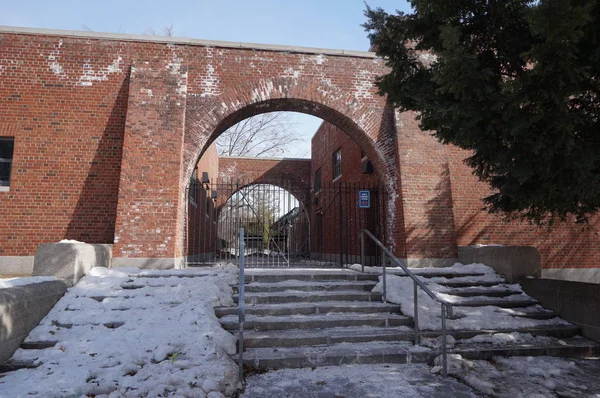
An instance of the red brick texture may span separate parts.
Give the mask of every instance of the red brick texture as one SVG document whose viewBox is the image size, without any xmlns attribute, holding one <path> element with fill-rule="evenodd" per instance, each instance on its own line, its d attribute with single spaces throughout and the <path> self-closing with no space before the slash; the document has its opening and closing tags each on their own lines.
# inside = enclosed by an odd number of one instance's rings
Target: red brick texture
<svg viewBox="0 0 600 398">
<path fill-rule="evenodd" d="M 13 172 L 9 192 L 0 192 L 0 256 L 32 256 L 39 244 L 67 238 L 96 243 L 115 243 L 114 257 L 176 259 L 186 256 L 184 242 L 187 207 L 186 187 L 199 159 L 223 131 L 247 117 L 270 111 L 295 111 L 314 115 L 337 127 L 366 152 L 390 198 L 385 211 L 391 241 L 397 256 L 412 258 L 455 258 L 459 245 L 483 242 L 530 244 L 540 247 L 545 266 L 597 267 L 600 245 L 597 233 L 568 224 L 548 233 L 515 223 L 506 225 L 481 211 L 480 197 L 485 195 L 485 186 L 478 183 L 460 161 L 466 154 L 440 144 L 428 134 L 420 131 L 411 113 L 396 113 L 376 91 L 373 78 L 386 72 L 384 61 L 363 56 L 339 55 L 181 43 L 166 43 L 107 38 L 0 32 L 0 136 L 15 137 Z"/>
<path fill-rule="evenodd" d="M 323 122 L 311 140 L 311 158 L 312 162 L 311 173 L 312 185 L 315 186 L 316 173 L 320 170 L 322 191 L 312 193 L 317 204 L 311 207 L 311 246 L 316 252 L 337 254 L 340 250 L 339 231 L 339 194 L 335 187 L 342 185 L 342 218 L 348 233 L 343 234 L 350 255 L 360 255 L 360 245 L 358 231 L 363 228 L 367 229 L 385 239 L 388 231 L 394 230 L 386 217 L 377 217 L 377 206 L 384 209 L 389 195 L 377 196 L 384 189 L 377 191 L 378 187 L 385 187 L 385 181 L 380 179 L 375 167 L 372 174 L 364 174 L 362 168 L 363 154 L 365 159 L 369 159 L 359 145 L 343 131 L 328 122 Z M 356 209 L 359 189 L 370 189 L 372 202 L 370 209 Z M 405 241 L 401 235 L 392 233 L 390 239 L 386 239 L 388 245 L 394 247 L 397 253 L 403 253 Z M 334 179 L 333 154 L 339 150 L 341 154 L 341 176 Z M 371 242 L 367 241 L 366 253 L 371 255 L 375 249 Z M 321 217 L 322 222 L 316 222 L 317 217 Z"/>
</svg>

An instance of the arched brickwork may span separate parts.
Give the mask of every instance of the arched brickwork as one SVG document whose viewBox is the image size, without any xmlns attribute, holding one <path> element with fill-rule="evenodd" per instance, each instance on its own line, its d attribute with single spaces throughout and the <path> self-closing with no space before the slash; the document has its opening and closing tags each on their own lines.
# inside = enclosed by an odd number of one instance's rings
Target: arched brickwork
<svg viewBox="0 0 600 398">
<path fill-rule="evenodd" d="M 310 205 L 309 197 L 311 182 L 311 159 L 274 159 L 231 157 L 220 157 L 219 162 L 219 186 L 225 193 L 218 196 L 217 207 L 223 204 L 233 193 L 232 189 L 239 183 L 240 187 L 256 184 L 268 184 L 278 186 L 289 191 L 299 201 L 306 206 Z"/>
<path fill-rule="evenodd" d="M 387 221 L 387 244 L 393 247 L 399 257 L 405 257 L 402 207 L 402 198 L 396 194 L 398 185 L 398 176 L 396 129 L 393 109 L 383 101 L 364 103 L 356 93 L 332 85 L 327 79 L 304 77 L 277 77 L 246 82 L 222 93 L 216 98 L 191 95 L 187 99 L 186 124 L 183 146 L 184 154 L 181 185 L 189 179 L 201 156 L 220 134 L 242 120 L 263 113 L 278 111 L 290 111 L 304 113 L 320 118 L 334 125 L 347 134 L 365 151 L 377 170 L 384 187 L 391 196 L 386 211 Z M 184 197 L 184 190 L 180 190 L 180 196 Z M 180 208 L 181 214 L 186 209 Z"/>
</svg>

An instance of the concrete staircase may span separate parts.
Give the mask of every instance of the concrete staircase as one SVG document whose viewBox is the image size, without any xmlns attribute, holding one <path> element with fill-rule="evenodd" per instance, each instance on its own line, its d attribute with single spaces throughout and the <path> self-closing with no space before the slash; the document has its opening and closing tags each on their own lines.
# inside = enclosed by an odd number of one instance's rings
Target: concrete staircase
<svg viewBox="0 0 600 398">
<path fill-rule="evenodd" d="M 248 367 L 258 369 L 277 369 L 349 364 L 430 362 L 441 353 L 439 348 L 414 347 L 413 318 L 402 315 L 399 305 L 383 303 L 380 294 L 371 292 L 378 280 L 378 275 L 360 273 L 349 270 L 323 270 L 297 269 L 281 270 L 251 269 L 247 271 L 245 286 L 247 310 L 244 338 L 244 362 Z M 580 329 L 572 325 L 544 325 L 517 329 L 448 330 L 458 343 L 448 352 L 457 353 L 468 359 L 484 359 L 499 355 L 534 355 L 579 356 L 600 354 L 599 344 L 579 336 Z M 529 297 L 509 297 L 518 292 L 497 288 L 502 282 L 465 282 L 463 277 L 478 277 L 484 275 L 475 273 L 449 274 L 440 268 L 439 272 L 421 275 L 426 278 L 446 277 L 443 282 L 435 282 L 450 288 L 444 293 L 467 298 L 454 308 L 463 312 L 486 306 L 495 306 L 512 309 L 511 316 L 542 320 L 554 318 L 556 314 L 536 306 L 537 302 Z M 534 336 L 549 336 L 542 344 L 530 343 L 525 344 L 511 343 L 499 345 L 470 343 L 464 344 L 458 339 L 468 339 L 478 335 L 489 335 L 512 332 L 527 333 Z M 237 308 L 217 308 L 217 312 L 223 327 L 235 334 L 238 328 Z M 422 337 L 436 338 L 442 334 L 437 330 L 423 331 Z"/>
</svg>

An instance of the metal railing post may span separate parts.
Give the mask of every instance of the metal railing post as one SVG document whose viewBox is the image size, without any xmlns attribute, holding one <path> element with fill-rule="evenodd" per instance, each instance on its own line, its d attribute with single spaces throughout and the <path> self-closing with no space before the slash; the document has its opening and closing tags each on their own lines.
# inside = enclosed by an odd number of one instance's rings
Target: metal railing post
<svg viewBox="0 0 600 398">
<path fill-rule="evenodd" d="M 420 343 L 420 335 L 418 309 L 418 286 L 416 282 L 414 282 L 414 334 L 415 332 L 414 344 L 418 346 Z"/>
<path fill-rule="evenodd" d="M 442 365 L 443 375 L 447 377 L 447 345 L 446 318 L 453 318 L 453 309 L 452 304 L 440 298 L 427 287 L 423 281 L 419 279 L 416 275 L 387 248 L 368 230 L 360 230 L 381 248 L 383 259 L 383 272 L 384 278 L 383 289 L 384 301 L 387 293 L 385 278 L 386 269 L 385 265 L 387 256 L 398 266 L 403 269 L 407 276 L 413 279 L 415 288 L 414 293 L 414 311 L 415 333 L 415 341 L 417 345 L 420 341 L 420 335 L 418 315 L 418 291 L 417 286 L 421 288 L 430 298 L 441 305 L 442 335 Z"/>
<path fill-rule="evenodd" d="M 387 302 L 387 289 L 386 270 L 386 260 L 385 251 L 383 254 L 383 265 L 382 269 L 383 281 L 383 301 L 386 302 Z"/>
<path fill-rule="evenodd" d="M 447 375 L 447 349 L 446 326 L 446 306 L 444 302 L 441 305 L 442 315 L 441 313 L 442 319 L 442 362 L 443 360 L 442 367 L 442 373 L 445 378 Z"/>
<path fill-rule="evenodd" d="M 239 357 L 238 361 L 239 367 L 239 378 L 240 382 L 243 382 L 244 373 L 243 366 L 243 358 L 244 344 L 243 337 L 245 317 L 245 293 L 244 284 L 245 274 L 244 263 L 245 257 L 244 228 L 240 228 L 239 235 L 239 246 L 240 250 L 239 261 L 239 274 L 238 307 L 239 322 L 238 345 Z"/>
<path fill-rule="evenodd" d="M 360 240 L 360 254 L 361 268 L 361 272 L 364 273 L 365 260 L 364 241 L 364 233 L 362 230 L 359 232 Z"/>
</svg>

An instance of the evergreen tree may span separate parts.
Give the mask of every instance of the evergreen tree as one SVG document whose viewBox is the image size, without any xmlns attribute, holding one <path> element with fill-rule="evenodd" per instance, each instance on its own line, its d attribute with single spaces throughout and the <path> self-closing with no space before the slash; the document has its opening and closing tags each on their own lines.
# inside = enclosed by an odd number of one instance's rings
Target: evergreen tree
<svg viewBox="0 0 600 398">
<path fill-rule="evenodd" d="M 413 13 L 386 14 L 382 9 L 367 8 L 365 28 L 377 52 L 387 60 L 390 72 L 378 79 L 378 89 L 398 108 L 417 112 L 421 129 L 432 132 L 442 143 L 452 144 L 471 152 L 466 162 L 480 179 L 489 184 L 495 192 L 484 200 L 489 211 L 520 216 L 539 223 L 563 220 L 572 215 L 583 222 L 600 207 L 600 46 L 600 1 L 587 0 L 411 0 Z"/>
</svg>

